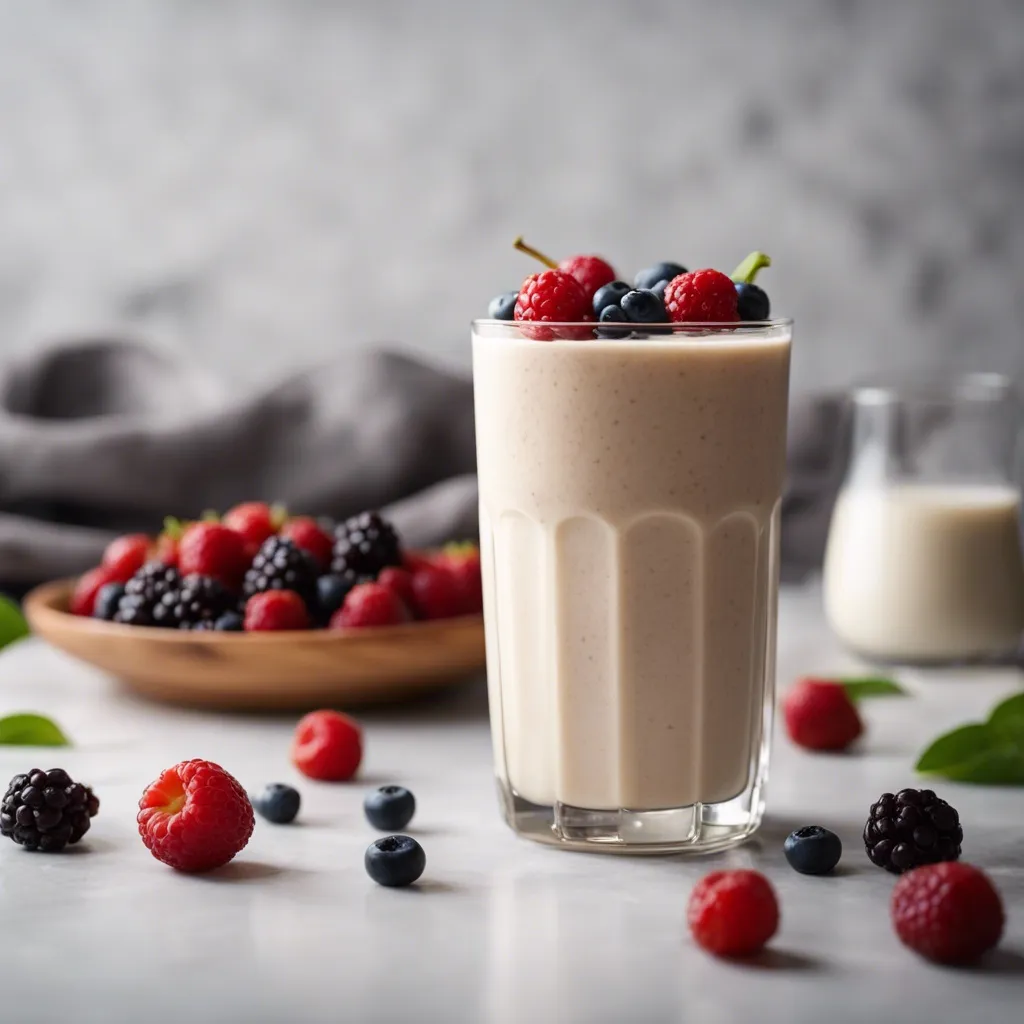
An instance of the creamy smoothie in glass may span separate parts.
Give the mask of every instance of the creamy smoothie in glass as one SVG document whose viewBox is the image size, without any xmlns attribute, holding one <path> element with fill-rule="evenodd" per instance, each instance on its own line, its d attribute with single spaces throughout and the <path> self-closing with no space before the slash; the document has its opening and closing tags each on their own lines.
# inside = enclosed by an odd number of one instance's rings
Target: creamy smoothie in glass
<svg viewBox="0 0 1024 1024">
<path fill-rule="evenodd" d="M 533 839 L 571 847 L 632 852 L 707 851 L 737 843 L 757 829 L 762 813 L 773 700 L 780 499 L 784 472 L 791 322 L 781 320 L 727 325 L 674 324 L 627 338 L 537 341 L 520 322 L 476 321 L 472 330 L 489 696 L 495 763 L 504 814 L 512 829 Z"/>
</svg>

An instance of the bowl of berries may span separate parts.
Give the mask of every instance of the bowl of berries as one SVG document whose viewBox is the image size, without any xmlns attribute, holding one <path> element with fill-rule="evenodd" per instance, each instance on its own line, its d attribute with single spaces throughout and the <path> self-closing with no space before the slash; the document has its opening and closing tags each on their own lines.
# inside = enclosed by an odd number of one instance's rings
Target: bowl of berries
<svg viewBox="0 0 1024 1024">
<path fill-rule="evenodd" d="M 473 544 L 453 544 L 435 551 L 406 550 L 392 524 L 377 512 L 365 512 L 340 523 L 287 514 L 283 508 L 250 502 L 188 524 L 169 519 L 159 537 L 136 534 L 118 538 L 106 549 L 101 564 L 77 579 L 47 583 L 26 596 L 25 611 L 33 631 L 60 649 L 114 676 L 144 696 L 181 704 L 227 708 L 293 708 L 392 701 L 462 681 L 483 670 L 485 659 L 479 550 Z"/>
</svg>

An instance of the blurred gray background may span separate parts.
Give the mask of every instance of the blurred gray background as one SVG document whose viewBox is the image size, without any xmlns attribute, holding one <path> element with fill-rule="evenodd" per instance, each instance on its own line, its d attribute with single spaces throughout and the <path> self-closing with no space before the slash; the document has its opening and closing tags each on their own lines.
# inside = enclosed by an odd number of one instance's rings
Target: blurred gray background
<svg viewBox="0 0 1024 1024">
<path fill-rule="evenodd" d="M 492 294 L 516 286 L 531 266 L 509 246 L 516 233 L 559 256 L 585 250 L 606 254 L 626 274 L 659 258 L 730 269 L 752 248 L 767 250 L 776 264 L 763 276 L 777 312 L 797 318 L 796 390 L 843 386 L 870 371 L 919 371 L 927 366 L 1024 371 L 1024 5 L 1018 0 L 921 0 L 557 2 L 388 2 L 149 0 L 0 0 L 0 358 L 67 334 L 116 330 L 180 350 L 241 388 L 361 345 L 388 344 L 468 367 L 468 320 L 483 313 Z"/>
</svg>

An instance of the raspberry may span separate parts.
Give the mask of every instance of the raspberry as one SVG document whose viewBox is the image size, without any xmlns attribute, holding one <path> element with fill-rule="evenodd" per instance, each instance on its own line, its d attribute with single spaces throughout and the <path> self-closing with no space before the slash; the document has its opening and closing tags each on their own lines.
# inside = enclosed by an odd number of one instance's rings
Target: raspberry
<svg viewBox="0 0 1024 1024">
<path fill-rule="evenodd" d="M 987 876 L 977 868 L 965 863 L 943 863 L 918 868 L 904 875 L 895 885 L 891 899 L 891 914 L 894 927 L 901 941 L 923 957 L 942 964 L 971 964 L 998 944 L 1003 931 L 1005 917 L 1001 897 Z"/>
<path fill-rule="evenodd" d="M 449 570 L 454 577 L 460 593 L 461 614 L 480 614 L 483 609 L 481 566 L 479 549 L 473 544 L 447 546 L 436 563 Z"/>
<path fill-rule="evenodd" d="M 845 749 L 863 733 L 863 725 L 856 707 L 841 684 L 820 679 L 805 679 L 798 682 L 785 696 L 783 706 L 786 728 L 791 739 L 800 746 L 816 751 L 837 751 Z"/>
<path fill-rule="evenodd" d="M 392 589 L 380 583 L 357 584 L 346 597 L 340 609 L 331 617 L 330 624 L 331 629 L 346 629 L 390 626 L 400 624 L 409 620 L 410 614 L 402 600 Z"/>
<path fill-rule="evenodd" d="M 523 283 L 516 302 L 514 317 L 516 321 L 536 321 L 574 323 L 593 320 L 590 298 L 574 277 L 560 270 L 549 269 L 530 276 Z M 544 328 L 530 329 L 528 336 L 537 340 L 553 340 L 556 336 L 554 331 Z"/>
<path fill-rule="evenodd" d="M 330 567 L 333 551 L 334 539 L 320 527 L 312 517 L 296 517 L 287 521 L 280 530 L 280 536 L 290 540 L 300 549 L 305 552 L 317 562 L 320 568 L 325 570 Z"/>
<path fill-rule="evenodd" d="M 334 710 L 318 710 L 307 714 L 297 723 L 291 751 L 292 762 L 302 773 L 311 778 L 324 781 L 347 781 L 357 773 L 362 757 L 362 734 L 358 723 L 350 717 Z"/>
<path fill-rule="evenodd" d="M 103 554 L 101 564 L 112 570 L 116 575 L 116 582 L 126 582 L 146 563 L 152 540 L 145 534 L 132 534 L 117 538 L 108 545 Z"/>
<path fill-rule="evenodd" d="M 101 565 L 88 571 L 81 576 L 76 583 L 70 599 L 69 609 L 72 614 L 83 616 L 93 616 L 97 594 L 106 584 L 122 582 L 117 572 L 110 567 Z"/>
<path fill-rule="evenodd" d="M 419 571 L 413 575 L 414 610 L 419 618 L 431 620 L 451 618 L 463 613 L 464 592 L 454 572 L 448 567 L 441 565 L 433 565 Z"/>
<path fill-rule="evenodd" d="M 332 572 L 338 575 L 351 577 L 370 576 L 375 578 L 383 568 L 400 565 L 402 559 L 399 538 L 392 524 L 377 512 L 365 512 L 350 518 L 336 528 L 332 564 Z"/>
<path fill-rule="evenodd" d="M 963 832 L 956 809 L 930 790 L 905 789 L 895 794 L 885 793 L 872 806 L 863 831 L 863 839 L 869 860 L 896 875 L 925 864 L 956 860 L 960 857 Z"/>
<path fill-rule="evenodd" d="M 411 613 L 415 603 L 415 597 L 412 582 L 413 574 L 404 568 L 389 567 L 381 571 L 377 581 L 382 586 L 390 590 L 400 599 L 407 610 Z"/>
<path fill-rule="evenodd" d="M 204 521 L 191 524 L 185 531 L 179 544 L 179 568 L 182 576 L 195 574 L 213 577 L 229 590 L 237 593 L 250 561 L 245 542 L 240 534 L 221 523 Z"/>
<path fill-rule="evenodd" d="M 300 595 L 290 590 L 268 590 L 254 595 L 246 602 L 244 617 L 244 631 L 275 631 L 302 630 L 310 628 L 310 617 L 306 605 Z"/>
<path fill-rule="evenodd" d="M 174 530 L 165 530 L 156 538 L 149 555 L 149 560 L 160 562 L 169 567 L 177 567 L 179 562 L 180 528 L 175 524 Z"/>
<path fill-rule="evenodd" d="M 253 557 L 265 540 L 276 533 L 284 519 L 285 513 L 278 507 L 272 507 L 263 502 L 245 502 L 230 509 L 222 518 L 222 524 L 232 529 L 243 537 L 249 558 Z"/>
<path fill-rule="evenodd" d="M 560 270 L 571 275 L 581 286 L 588 300 L 590 302 L 599 288 L 615 280 L 617 275 L 613 267 L 606 261 L 600 257 L 593 255 L 579 255 L 560 261 L 559 266 Z"/>
<path fill-rule="evenodd" d="M 208 871 L 226 864 L 247 844 L 254 827 L 254 813 L 246 792 L 235 778 L 217 764 L 198 759 L 184 761 L 165 771 L 143 793 L 137 818 L 140 836 L 154 857 L 179 871 L 196 872 Z"/>
<path fill-rule="evenodd" d="M 410 549 L 403 550 L 402 561 L 402 567 L 409 572 L 414 574 L 422 569 L 426 568 L 433 567 L 436 555 L 429 552 L 421 551 Z"/>
<path fill-rule="evenodd" d="M 773 888 L 762 874 L 748 870 L 714 871 L 697 883 L 690 896 L 688 907 L 688 923 L 695 940 L 706 950 L 718 956 L 744 956 L 758 952 L 778 930 L 779 908 Z"/>
<path fill-rule="evenodd" d="M 59 853 L 66 845 L 77 843 L 90 828 L 92 818 L 99 812 L 99 802 L 90 788 L 74 782 L 63 769 L 52 769 L 46 772 L 34 769 L 12 779 L 3 800 L 0 812 L 0 833 L 28 849 Z"/>
<path fill-rule="evenodd" d="M 665 289 L 664 299 L 666 308 L 672 322 L 703 322 L 730 323 L 739 321 L 737 295 L 734 282 L 722 272 L 711 269 L 701 269 L 682 274 L 674 278 Z"/>
</svg>

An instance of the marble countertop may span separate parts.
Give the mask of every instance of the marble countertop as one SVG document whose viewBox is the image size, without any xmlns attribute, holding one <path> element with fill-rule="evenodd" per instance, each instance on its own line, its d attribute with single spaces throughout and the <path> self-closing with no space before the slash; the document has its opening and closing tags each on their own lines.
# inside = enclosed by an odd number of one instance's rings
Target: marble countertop
<svg viewBox="0 0 1024 1024">
<path fill-rule="evenodd" d="M 607 857 L 548 849 L 517 839 L 500 822 L 490 773 L 485 691 L 480 681 L 419 704 L 363 714 L 368 750 L 358 784 L 321 786 L 299 779 L 286 757 L 293 717 L 232 717 L 153 706 L 124 694 L 109 680 L 31 639 L 0 655 L 0 713 L 34 709 L 54 716 L 77 743 L 66 752 L 0 748 L 0 775 L 59 764 L 98 790 L 103 806 L 86 841 L 62 856 L 31 855 L 5 840 L 0 847 L 0 899 L 6 934 L 0 968 L 3 1019 L 20 1022 L 328 1022 L 447 1022 L 451 1024 L 733 1022 L 867 1021 L 1002 1024 L 1020 1020 L 1024 980 L 1024 790 L 937 785 L 960 811 L 965 829 L 965 858 L 987 869 L 1001 889 L 1010 915 L 1003 945 L 983 969 L 949 970 L 928 965 L 900 946 L 889 924 L 887 900 L 894 879 L 868 864 L 858 838 L 868 807 L 881 792 L 913 783 L 912 756 L 938 731 L 987 710 L 1024 681 L 1019 669 L 900 673 L 913 697 L 875 701 L 867 707 L 868 737 L 854 756 L 812 756 L 777 736 L 766 822 L 758 838 L 735 852 L 703 859 Z M 251 789 L 279 779 L 300 785 L 304 802 L 299 824 L 279 828 L 259 821 L 249 846 L 230 866 L 204 877 L 182 877 L 153 860 L 136 836 L 134 814 L 140 791 L 165 766 L 196 755 L 221 762 Z M 714 961 L 692 945 L 684 921 L 688 890 L 704 872 L 723 865 L 755 867 L 769 874 L 780 895 L 783 925 L 768 954 L 745 965 Z M 412 828 L 428 854 L 422 883 L 408 891 L 379 889 L 363 873 L 362 852 L 374 836 L 360 810 L 366 787 L 398 780 L 416 791 L 419 809 Z M 799 674 L 855 668 L 827 636 L 816 588 L 785 591 L 781 604 L 779 685 Z M 792 828 L 814 821 L 837 829 L 847 850 L 837 877 L 814 879 L 795 875 L 782 860 L 781 841 Z"/>
</svg>

